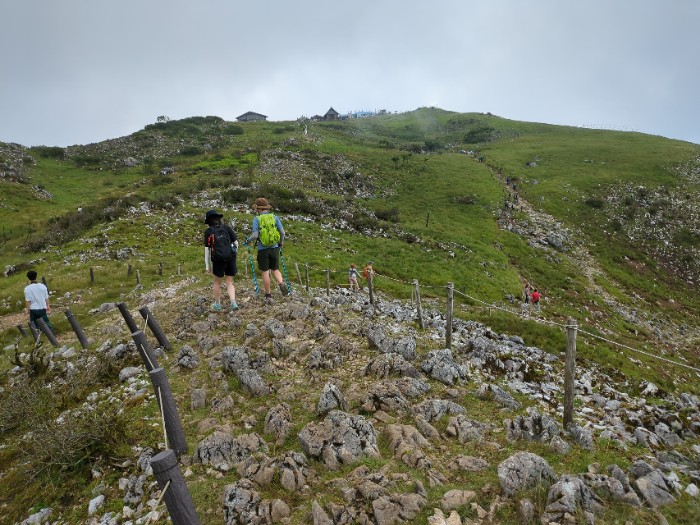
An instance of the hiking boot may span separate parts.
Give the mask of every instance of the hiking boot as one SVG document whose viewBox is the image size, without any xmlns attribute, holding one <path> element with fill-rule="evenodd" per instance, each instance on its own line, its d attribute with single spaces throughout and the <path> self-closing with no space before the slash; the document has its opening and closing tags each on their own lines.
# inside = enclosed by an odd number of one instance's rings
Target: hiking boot
<svg viewBox="0 0 700 525">
<path fill-rule="evenodd" d="M 272 304 L 272 298 L 271 294 L 265 294 L 264 301 L 264 302 L 268 304 Z"/>
<path fill-rule="evenodd" d="M 286 284 L 284 283 L 278 283 L 280 290 L 283 296 L 287 296 L 289 294 L 289 290 Z"/>
<path fill-rule="evenodd" d="M 211 307 L 213 311 L 221 311 L 222 309 L 222 308 L 221 304 L 217 303 L 213 303 Z"/>
<path fill-rule="evenodd" d="M 230 308 L 233 312 L 233 310 L 237 310 L 239 309 L 239 305 L 234 301 L 232 301 L 230 305 Z"/>
</svg>

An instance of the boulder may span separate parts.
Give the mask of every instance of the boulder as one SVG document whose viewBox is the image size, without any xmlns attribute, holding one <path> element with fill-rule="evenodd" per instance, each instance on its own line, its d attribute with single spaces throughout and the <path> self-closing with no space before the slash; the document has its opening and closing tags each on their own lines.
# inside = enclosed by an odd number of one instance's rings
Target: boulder
<svg viewBox="0 0 700 525">
<path fill-rule="evenodd" d="M 502 490 L 506 496 L 512 496 L 519 491 L 535 487 L 541 483 L 549 486 L 557 477 L 552 468 L 546 460 L 535 454 L 521 451 L 512 455 L 498 465 L 498 476 L 500 485 Z"/>
<path fill-rule="evenodd" d="M 321 423 L 309 423 L 299 432 L 298 437 L 302 450 L 309 456 L 322 460 L 329 468 L 334 469 L 342 465 L 354 463 L 364 456 L 379 457 L 376 433 L 372 424 L 361 416 L 352 415 L 339 410 L 332 410 Z"/>
<path fill-rule="evenodd" d="M 431 377 L 447 385 L 451 385 L 468 379 L 467 366 L 458 364 L 454 361 L 452 352 L 448 349 L 442 349 L 429 352 L 426 359 L 421 365 L 422 370 Z"/>
</svg>

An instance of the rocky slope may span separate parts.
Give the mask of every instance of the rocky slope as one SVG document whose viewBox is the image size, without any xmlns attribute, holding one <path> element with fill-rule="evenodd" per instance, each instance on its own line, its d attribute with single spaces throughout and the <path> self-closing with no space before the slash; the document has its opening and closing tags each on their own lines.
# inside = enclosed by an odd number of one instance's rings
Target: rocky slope
<svg viewBox="0 0 700 525">
<path fill-rule="evenodd" d="M 185 477 L 194 495 L 200 520 L 208 524 L 312 523 L 316 524 L 475 523 L 606 523 L 613 519 L 663 520 L 664 510 L 697 504 L 700 481 L 700 400 L 695 395 L 662 393 L 652 384 L 634 385 L 616 382 L 588 362 L 578 365 L 576 425 L 562 429 L 563 357 L 558 350 L 532 347 L 515 334 L 500 334 L 479 323 L 454 320 L 452 351 L 444 348 L 445 318 L 436 305 L 425 305 L 426 329 L 418 329 L 413 305 L 380 299 L 372 306 L 364 293 L 295 289 L 293 295 L 264 304 L 244 282 L 238 286 L 240 311 L 211 313 L 209 282 L 190 277 L 146 293 L 136 289 L 126 300 L 131 306 L 148 305 L 175 346 L 173 352 L 156 351 L 159 362 L 167 371 L 189 441 L 189 452 L 179 458 Z M 150 382 L 125 325 L 112 303 L 91 313 L 100 319 L 91 332 L 92 348 L 82 352 L 67 333 L 60 338 L 64 346 L 49 354 L 48 379 L 57 384 L 70 380 L 97 360 L 112 360 L 120 371 L 109 388 L 93 392 L 71 413 L 147 410 L 142 426 L 159 429 L 160 420 Z M 84 496 L 67 508 L 43 508 L 20 523 L 69 523 L 67 516 L 81 515 L 81 524 L 166 523 L 167 514 L 148 461 L 165 443 L 143 441 L 124 462 L 96 462 Z M 13 369 L 7 391 L 25 382 L 26 366 Z"/>
</svg>

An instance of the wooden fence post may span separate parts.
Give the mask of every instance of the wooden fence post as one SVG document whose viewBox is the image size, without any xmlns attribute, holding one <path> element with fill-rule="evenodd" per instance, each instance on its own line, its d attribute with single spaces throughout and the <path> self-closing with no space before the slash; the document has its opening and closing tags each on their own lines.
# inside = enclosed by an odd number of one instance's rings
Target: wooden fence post
<svg viewBox="0 0 700 525">
<path fill-rule="evenodd" d="M 563 425 L 566 430 L 573 421 L 573 417 L 575 390 L 575 369 L 577 323 L 575 319 L 569 318 L 567 328 L 567 342 L 565 358 L 564 410 L 563 419 Z"/>
<path fill-rule="evenodd" d="M 330 270 L 328 269 L 326 269 L 326 280 L 327 296 L 330 296 Z"/>
<path fill-rule="evenodd" d="M 48 289 L 48 285 L 45 277 L 43 275 L 41 279 L 41 280 L 43 284 L 47 287 L 47 291 Z"/>
<path fill-rule="evenodd" d="M 137 332 L 139 329 L 136 323 L 130 313 L 125 303 L 123 302 L 118 302 L 116 305 L 123 317 L 129 329 L 129 332 L 132 333 Z"/>
<path fill-rule="evenodd" d="M 36 323 L 41 331 L 47 338 L 54 347 L 60 346 L 59 343 L 54 334 L 42 318 L 37 318 Z"/>
<path fill-rule="evenodd" d="M 138 269 L 136 269 L 136 278 L 137 286 L 139 286 L 141 285 L 140 270 Z"/>
<path fill-rule="evenodd" d="M 41 333 L 36 326 L 34 322 L 30 321 L 29 320 L 28 325 L 32 334 L 35 344 L 36 342 L 40 336 Z"/>
<path fill-rule="evenodd" d="M 425 328 L 421 303 L 419 287 L 419 283 L 417 279 L 414 279 L 413 283 L 414 285 L 414 293 L 416 301 L 417 314 L 418 318 L 419 326 L 422 330 Z"/>
<path fill-rule="evenodd" d="M 301 287 L 303 287 L 303 283 L 300 271 L 299 266 L 297 262 L 295 262 L 295 266 L 298 279 L 300 288 Z"/>
<path fill-rule="evenodd" d="M 93 284 L 95 283 L 95 280 L 94 269 L 92 268 L 89 269 L 90 277 L 90 283 Z"/>
<path fill-rule="evenodd" d="M 23 325 L 19 324 L 17 327 L 22 337 L 26 337 L 28 336 L 28 332 L 25 329 Z"/>
<path fill-rule="evenodd" d="M 368 285 L 369 295 L 370 304 L 374 305 L 374 300 L 373 281 L 374 275 L 373 271 L 369 270 L 367 280 Z"/>
<path fill-rule="evenodd" d="M 187 444 L 184 432 L 181 424 L 172 392 L 164 370 L 161 366 L 150 371 L 149 373 L 163 419 L 165 430 L 165 435 L 167 440 L 166 447 L 173 449 L 178 456 L 187 452 Z"/>
<path fill-rule="evenodd" d="M 177 275 L 180 276 L 181 274 L 181 264 L 182 263 L 178 262 L 177 267 Z"/>
<path fill-rule="evenodd" d="M 308 264 L 305 264 L 305 277 L 306 285 L 305 287 L 307 292 L 309 292 L 310 288 L 309 283 L 309 271 Z"/>
<path fill-rule="evenodd" d="M 150 464 L 161 491 L 165 491 L 163 495 L 163 500 L 168 510 L 169 515 L 174 525 L 201 525 L 195 509 L 194 504 L 178 463 L 176 453 L 171 449 L 167 449 L 151 457 Z"/>
<path fill-rule="evenodd" d="M 127 275 L 129 278 L 133 273 L 133 268 L 131 264 L 128 264 Z"/>
<path fill-rule="evenodd" d="M 161 276 L 163 275 L 163 264 L 161 261 L 159 264 L 158 271 L 158 275 Z"/>
<path fill-rule="evenodd" d="M 146 305 L 139 309 L 140 314 L 146 321 L 147 325 L 156 338 L 163 349 L 170 351 L 172 350 L 172 346 L 161 327 Z"/>
<path fill-rule="evenodd" d="M 87 339 L 79 324 L 77 320 L 70 309 L 67 309 L 64 313 L 68 320 L 81 345 L 84 350 L 88 348 L 88 344 Z"/>
<path fill-rule="evenodd" d="M 159 366 L 155 355 L 143 331 L 137 330 L 131 334 L 138 351 L 148 372 L 153 370 Z"/>
<path fill-rule="evenodd" d="M 454 283 L 448 281 L 447 288 L 448 292 L 447 301 L 446 331 L 445 338 L 446 336 L 446 346 L 448 349 L 452 349 L 452 321 L 453 317 L 454 295 Z"/>
</svg>

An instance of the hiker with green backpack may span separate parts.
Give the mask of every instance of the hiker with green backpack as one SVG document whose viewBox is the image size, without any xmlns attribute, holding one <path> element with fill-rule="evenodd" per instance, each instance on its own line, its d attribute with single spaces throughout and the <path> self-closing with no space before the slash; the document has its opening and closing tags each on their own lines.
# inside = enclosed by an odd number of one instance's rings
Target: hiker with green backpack
<svg viewBox="0 0 700 525">
<path fill-rule="evenodd" d="M 257 257 L 258 267 L 262 275 L 263 287 L 266 299 L 271 299 L 270 287 L 271 283 L 270 272 L 275 279 L 283 295 L 288 295 L 289 289 L 279 269 L 280 253 L 285 237 L 283 226 L 279 218 L 271 212 L 272 207 L 265 198 L 257 198 L 252 209 L 257 213 L 252 222 L 252 232 L 246 243 L 257 240 Z"/>
</svg>

